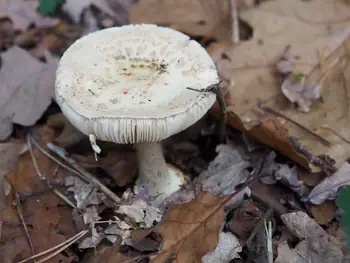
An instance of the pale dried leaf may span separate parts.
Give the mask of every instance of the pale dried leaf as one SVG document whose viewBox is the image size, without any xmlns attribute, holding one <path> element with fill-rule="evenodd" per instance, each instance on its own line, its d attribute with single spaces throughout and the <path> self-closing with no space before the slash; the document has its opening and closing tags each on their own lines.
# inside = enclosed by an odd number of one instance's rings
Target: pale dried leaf
<svg viewBox="0 0 350 263">
<path fill-rule="evenodd" d="M 319 140 L 288 121 L 281 122 L 273 116 L 261 120 L 261 115 L 257 107 L 257 100 L 264 101 L 266 105 L 279 111 L 312 130 L 316 130 L 325 124 L 334 129 L 345 137 L 350 122 L 347 116 L 347 87 L 346 82 L 348 74 L 345 62 L 348 48 L 346 42 L 341 47 L 342 52 L 338 51 L 330 62 L 327 58 L 348 36 L 350 6 L 341 0 L 330 1 L 326 0 L 300 1 L 277 0 L 264 2 L 258 8 L 241 11 L 240 17 L 254 28 L 253 38 L 233 47 L 231 43 L 223 43 L 213 44 L 208 50 L 216 63 L 220 76 L 230 83 L 236 83 L 229 87 L 229 92 L 227 96 L 228 112 L 228 121 L 230 125 L 243 131 L 247 131 L 252 136 L 283 153 L 303 166 L 318 171 L 304 157 L 296 153 L 289 140 L 290 135 L 296 137 L 309 149 L 316 155 L 327 154 L 337 161 L 338 168 L 350 155 L 350 146 L 331 132 L 324 130 L 318 130 L 319 134 L 327 138 L 333 144 L 330 148 L 322 144 Z M 313 77 L 307 78 L 306 82 L 320 84 L 324 104 L 315 102 L 307 115 L 287 106 L 280 89 L 280 81 L 274 66 L 283 53 L 287 45 L 291 45 L 290 54 L 294 66 L 293 71 L 307 75 L 312 72 Z M 320 60 L 319 51 L 322 55 L 321 68 L 316 66 Z M 328 71 L 327 78 L 324 78 L 326 68 Z M 336 41 L 331 41 L 335 37 Z"/>
<path fill-rule="evenodd" d="M 153 227 L 154 222 L 159 222 L 162 218 L 162 213 L 158 208 L 153 206 L 149 204 L 144 200 L 140 198 L 134 200 L 131 204 L 124 205 L 120 205 L 116 211 L 117 213 L 126 215 L 127 216 L 140 227 L 147 228 Z"/>
<path fill-rule="evenodd" d="M 84 223 L 87 224 L 93 223 L 99 221 L 101 218 L 98 213 L 98 210 L 96 206 L 90 206 L 85 209 L 86 210 L 83 214 Z"/>
<path fill-rule="evenodd" d="M 113 17 L 118 17 L 119 24 L 127 24 L 128 7 L 132 4 L 133 0 L 66 0 L 62 8 L 71 16 L 75 23 L 79 23 L 82 15 L 84 11 L 91 5 L 95 5 L 97 7 L 103 12 Z"/>
<path fill-rule="evenodd" d="M 343 258 L 343 254 L 339 242 L 333 237 L 327 234 L 323 228 L 313 219 L 309 217 L 306 213 L 300 211 L 282 215 L 281 218 L 284 223 L 290 231 L 300 239 L 305 239 L 300 245 L 302 247 L 296 248 L 304 258 L 308 258 L 310 262 L 335 262 L 333 263 L 341 262 Z M 286 262 L 284 261 L 276 261 L 279 262 Z M 301 262 L 299 261 L 291 261 L 294 262 Z M 291 253 L 292 255 L 295 253 Z"/>
<path fill-rule="evenodd" d="M 221 232 L 219 236 L 219 243 L 215 250 L 213 251 L 208 252 L 205 256 L 202 257 L 201 262 L 204 263 L 210 263 L 214 262 L 219 263 L 228 263 L 232 260 L 236 258 L 240 258 L 239 254 L 238 253 L 242 251 L 242 247 L 239 242 L 239 241 L 236 236 L 229 232 L 225 233 L 226 232 Z"/>
<path fill-rule="evenodd" d="M 41 116 L 51 102 L 54 92 L 54 82 L 57 63 L 56 59 L 51 59 L 46 63 L 39 62 L 22 49 L 18 47 L 14 46 L 2 54 L 2 66 L 0 72 L 1 85 L 0 92 L 0 141 L 9 136 L 12 131 L 12 123 L 20 124 L 26 126 L 33 125 Z"/>
<path fill-rule="evenodd" d="M 158 253 L 151 257 L 153 263 L 159 263 L 175 257 L 177 262 L 200 262 L 201 259 L 208 251 L 216 248 L 218 243 L 220 230 L 224 215 L 223 202 L 227 201 L 227 197 L 216 197 L 208 193 L 202 193 L 195 199 L 188 203 L 179 205 L 170 205 L 167 214 L 164 219 L 155 229 L 162 235 L 164 241 Z"/>
<path fill-rule="evenodd" d="M 339 169 L 338 171 L 331 176 L 325 178 L 323 181 L 313 188 L 313 190 L 309 193 L 308 197 L 308 201 L 314 204 L 320 204 L 322 203 L 326 200 L 333 200 L 336 198 L 337 194 L 339 188 L 343 186 L 350 185 L 350 164 L 346 161 Z"/>
<path fill-rule="evenodd" d="M 320 86 L 311 83 L 305 82 L 305 77 L 300 80 L 294 80 L 293 77 L 287 77 L 283 82 L 281 87 L 282 93 L 286 96 L 289 101 L 298 105 L 300 111 L 307 113 L 310 111 L 312 103 L 317 100 L 321 98 L 320 90 Z"/>
<path fill-rule="evenodd" d="M 77 203 L 77 207 L 80 209 L 84 209 L 89 205 L 98 205 L 102 203 L 102 202 L 106 197 L 103 193 L 99 192 L 99 190 L 91 184 L 89 184 L 77 177 L 67 177 L 65 182 L 66 186 L 69 186 L 68 191 L 70 191 L 74 193 L 74 197 Z"/>
<path fill-rule="evenodd" d="M 26 30 L 32 23 L 37 27 L 53 27 L 58 23 L 58 19 L 47 17 L 42 16 L 41 14 L 36 11 L 38 5 L 38 1 L 32 0 L 22 1 L 24 0 L 5 0 L 0 3 L 0 18 L 4 18 L 7 17 L 12 20 L 15 29 Z"/>
<path fill-rule="evenodd" d="M 230 194 L 234 192 L 236 186 L 246 181 L 249 175 L 248 168 L 250 163 L 243 159 L 242 157 L 235 147 L 232 145 L 226 144 L 228 145 L 221 145 L 217 146 L 216 150 L 218 154 L 214 160 L 210 163 L 207 170 L 201 173 L 197 179 L 196 178 L 196 183 L 200 183 L 204 191 L 210 192 L 216 195 Z"/>
<path fill-rule="evenodd" d="M 92 235 L 91 237 L 87 237 L 82 240 L 79 244 L 79 249 L 95 248 L 102 240 L 103 239 L 105 238 L 105 234 L 101 232 L 98 232 L 95 227 L 92 227 Z"/>
<path fill-rule="evenodd" d="M 130 23 L 146 23 L 168 25 L 173 28 L 193 36 L 203 36 L 208 38 L 212 37 L 218 40 L 226 40 L 230 39 L 231 23 L 231 14 L 229 1 L 225 0 L 205 0 L 207 1 L 197 0 L 190 1 L 182 0 L 145 0 L 136 2 L 130 9 Z"/>
</svg>

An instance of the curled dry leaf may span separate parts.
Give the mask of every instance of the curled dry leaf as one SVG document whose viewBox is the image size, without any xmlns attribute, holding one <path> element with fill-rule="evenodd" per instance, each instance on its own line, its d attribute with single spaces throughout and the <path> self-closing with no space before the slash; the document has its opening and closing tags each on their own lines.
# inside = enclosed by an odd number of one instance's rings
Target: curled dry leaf
<svg viewBox="0 0 350 263">
<path fill-rule="evenodd" d="M 315 219 L 320 225 L 328 225 L 329 222 L 334 218 L 337 208 L 334 201 L 329 201 L 329 200 L 319 205 L 312 205 L 310 210 L 312 215 Z"/>
<path fill-rule="evenodd" d="M 74 193 L 74 197 L 77 203 L 77 207 L 80 209 L 84 209 L 89 205 L 97 205 L 101 204 L 104 199 L 106 199 L 106 196 L 101 192 L 100 192 L 98 188 L 94 187 L 94 185 L 90 184 L 75 176 L 74 177 L 70 176 L 71 177 L 67 177 L 65 181 L 65 185 L 69 187 L 67 190 Z"/>
<path fill-rule="evenodd" d="M 231 23 L 231 19 L 230 2 L 225 0 L 208 0 L 204 1 L 198 0 L 189 1 L 183 0 L 144 0 L 136 2 L 130 9 L 130 23 L 151 23 L 165 25 L 169 25 L 173 28 L 193 36 L 203 36 L 207 38 L 214 38 L 217 40 L 226 40 L 230 39 Z"/>
<path fill-rule="evenodd" d="M 218 245 L 214 251 L 210 251 L 204 256 L 203 257 L 201 261 L 203 263 L 210 263 L 214 262 L 219 263 L 228 263 L 232 260 L 236 258 L 240 258 L 239 254 L 238 253 L 242 251 L 242 247 L 239 242 L 239 241 L 236 236 L 229 232 L 225 233 L 226 232 L 221 232 L 219 236 L 219 241 Z"/>
<path fill-rule="evenodd" d="M 216 63 L 220 76 L 230 83 L 236 83 L 229 87 L 229 92 L 227 96 L 228 112 L 227 120 L 230 125 L 243 131 L 276 149 L 301 165 L 314 171 L 319 171 L 317 167 L 312 166 L 305 158 L 296 152 L 289 140 L 290 136 L 296 137 L 315 155 L 327 154 L 336 160 L 338 168 L 350 155 L 350 138 L 346 137 L 345 131 L 349 129 L 349 122 L 347 111 L 347 105 L 348 71 L 348 40 L 344 41 L 348 34 L 350 6 L 341 0 L 330 1 L 324 0 L 302 1 L 277 0 L 264 2 L 256 9 L 243 10 L 240 14 L 241 18 L 253 27 L 254 37 L 233 47 L 231 43 L 220 42 L 212 45 L 207 49 Z M 286 102 L 280 90 L 280 81 L 274 66 L 283 53 L 287 45 L 291 45 L 290 52 L 295 72 L 299 72 L 307 76 L 306 82 L 320 85 L 324 103 L 315 103 L 308 114 L 302 113 L 290 107 L 286 107 Z M 263 101 L 266 105 L 283 113 L 311 130 L 315 130 L 332 143 L 331 147 L 323 145 L 319 140 L 288 121 L 283 123 L 274 116 L 269 116 L 262 119 L 257 106 L 257 100 Z M 348 142 L 328 130 L 319 128 L 325 124 L 345 138 Z M 322 54 L 321 59 L 318 52 Z"/>
<path fill-rule="evenodd" d="M 297 245 L 295 249 L 286 249 L 289 247 L 282 247 L 285 245 L 281 244 L 279 245 L 284 249 L 279 248 L 279 254 L 275 262 L 281 263 L 284 262 L 331 262 L 338 263 L 342 262 L 343 256 L 339 243 L 335 238 L 327 234 L 323 228 L 313 219 L 312 219 L 305 213 L 300 211 L 282 215 L 281 218 L 284 223 L 287 227 L 294 235 L 303 240 Z M 287 254 L 291 258 L 285 258 Z M 305 258 L 310 260 L 304 261 Z M 295 260 L 299 258 L 299 261 Z"/>
<path fill-rule="evenodd" d="M 224 214 L 223 204 L 228 197 L 216 197 L 209 193 L 204 192 L 198 195 L 195 199 L 188 203 L 179 205 L 170 205 L 169 210 L 163 221 L 155 229 L 163 236 L 163 242 L 162 246 L 157 254 L 151 257 L 153 263 L 157 263 L 164 262 L 168 259 L 174 258 L 174 262 L 200 262 L 201 258 L 209 251 L 216 248 L 219 239 L 219 235 Z"/>
<path fill-rule="evenodd" d="M 16 29 L 24 30 L 28 28 L 32 23 L 37 27 L 53 27 L 58 23 L 58 19 L 51 18 L 42 16 L 41 14 L 36 11 L 38 5 L 38 1 L 32 0 L 25 1 L 19 0 L 5 0 L 0 3 L 0 18 L 8 18 L 12 20 L 13 24 Z"/>
<path fill-rule="evenodd" d="M 350 164 L 346 161 L 339 169 L 336 173 L 329 177 L 327 177 L 310 192 L 307 199 L 310 202 L 314 204 L 320 204 L 322 203 L 326 200 L 334 200 L 337 196 L 338 189 L 343 186 L 350 185 Z"/>
<path fill-rule="evenodd" d="M 1 85 L 0 92 L 0 140 L 4 139 L 10 135 L 12 131 L 12 122 L 26 126 L 33 125 L 41 116 L 51 102 L 54 92 L 54 84 L 55 72 L 57 64 L 57 60 L 53 58 L 48 61 L 48 63 L 43 63 L 38 61 L 32 57 L 24 50 L 18 47 L 14 46 L 2 54 L 2 66 L 0 72 Z"/>
</svg>

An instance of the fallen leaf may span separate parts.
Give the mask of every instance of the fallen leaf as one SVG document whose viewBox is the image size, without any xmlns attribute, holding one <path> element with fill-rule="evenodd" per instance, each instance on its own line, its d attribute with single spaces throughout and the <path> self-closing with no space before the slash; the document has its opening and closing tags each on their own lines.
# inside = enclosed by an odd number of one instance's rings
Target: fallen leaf
<svg viewBox="0 0 350 263">
<path fill-rule="evenodd" d="M 268 207 L 271 207 L 276 213 L 280 215 L 285 213 L 288 211 L 286 207 L 281 204 L 281 199 L 292 200 L 291 196 L 294 196 L 289 193 L 285 191 L 280 187 L 276 185 L 266 185 L 258 181 L 258 182 L 253 183 L 251 187 L 252 191 L 252 197 L 256 199 L 264 204 Z"/>
<path fill-rule="evenodd" d="M 246 246 L 246 242 L 248 239 L 252 229 L 254 228 L 256 224 L 259 220 L 263 213 L 253 202 L 249 201 L 245 201 L 242 206 L 234 210 L 233 213 L 232 218 L 226 223 L 226 227 L 234 234 L 239 238 L 239 241 L 242 246 Z"/>
<path fill-rule="evenodd" d="M 320 225 L 328 225 L 328 224 L 334 217 L 337 209 L 334 201 L 330 201 L 328 200 L 321 204 L 317 205 L 312 205 L 310 210 L 312 215 L 315 219 Z"/>
<path fill-rule="evenodd" d="M 195 198 L 198 192 L 196 191 L 199 189 L 210 192 L 216 195 L 222 195 L 234 193 L 236 186 L 245 182 L 249 176 L 249 172 L 247 169 L 250 165 L 249 161 L 243 158 L 246 157 L 240 145 L 236 144 L 229 140 L 228 144 L 223 145 L 218 145 L 216 148 L 217 155 L 214 160 L 210 162 L 208 168 L 197 177 L 191 185 L 184 187 L 169 197 L 162 203 L 162 207 L 165 207 L 169 204 L 179 204 L 188 202 Z M 246 195 L 250 196 L 250 189 L 247 187 L 240 192 L 240 193 L 233 197 L 227 205 L 232 209 L 240 204 Z"/>
<path fill-rule="evenodd" d="M 173 28 L 183 32 L 192 36 L 203 36 L 207 38 L 214 38 L 217 40 L 227 40 L 231 38 L 231 13 L 230 2 L 225 0 L 211 0 L 204 1 L 198 0 L 194 1 L 178 0 L 143 0 L 135 3 L 130 9 L 130 23 L 145 23 L 165 25 L 169 25 Z"/>
<path fill-rule="evenodd" d="M 349 18 L 350 6 L 341 0 L 330 2 L 326 0 L 302 1 L 276 0 L 263 2 L 258 8 L 243 10 L 240 14 L 240 18 L 252 26 L 254 31 L 252 39 L 234 46 L 230 43 L 221 42 L 212 44 L 208 49 L 217 66 L 220 76 L 230 83 L 229 92 L 227 96 L 228 112 L 227 120 L 230 125 L 255 137 L 264 143 L 278 150 L 304 167 L 319 172 L 319 168 L 312 166 L 305 158 L 296 152 L 290 142 L 290 136 L 296 137 L 309 149 L 316 155 L 326 154 L 336 160 L 339 167 L 350 155 L 350 146 L 338 137 L 327 131 L 321 130 L 319 134 L 326 137 L 332 144 L 330 148 L 324 145 L 317 139 L 286 120 L 282 121 L 273 116 L 265 116 L 259 113 L 257 102 L 259 100 L 310 129 L 315 130 L 326 124 L 342 134 L 342 129 L 350 123 L 345 114 L 347 110 L 347 101 L 346 90 L 342 75 L 344 71 L 344 63 L 337 64 L 337 70 L 333 69 L 335 59 L 341 61 L 346 60 L 346 43 L 342 44 L 349 34 Z M 288 106 L 280 90 L 280 81 L 274 66 L 283 53 L 287 45 L 291 45 L 290 54 L 294 67 L 294 71 L 309 76 L 306 81 L 311 83 L 320 84 L 324 103 L 315 103 L 308 114 L 302 113 Z M 330 62 L 326 57 L 336 50 L 340 45 L 343 52 L 338 52 Z M 325 69 L 333 73 L 321 84 Z M 322 54 L 322 61 L 317 51 Z M 316 65 L 321 62 L 321 68 Z"/>
<path fill-rule="evenodd" d="M 336 198 L 337 194 L 339 188 L 346 185 L 350 185 L 350 164 L 346 161 L 339 169 L 338 171 L 331 176 L 325 178 L 321 183 L 314 187 L 312 191 L 309 194 L 307 200 L 308 201 L 314 204 L 320 204 L 322 203 L 326 200 L 333 200 Z"/>
<path fill-rule="evenodd" d="M 133 263 L 133 261 L 128 257 L 121 254 L 119 250 L 120 248 L 120 243 L 116 242 L 113 246 L 109 246 L 103 245 L 98 246 L 96 250 L 92 251 L 92 253 L 87 253 L 84 257 L 81 263 L 118 263 L 126 263 L 128 262 Z"/>
<path fill-rule="evenodd" d="M 37 1 L 33 0 L 21 1 L 23 0 L 3 0 L 0 4 L 0 18 L 5 18 L 7 17 L 12 20 L 15 29 L 26 30 L 32 23 L 37 27 L 54 27 L 58 23 L 58 19 L 51 18 L 42 16 L 41 14 L 36 11 L 37 5 L 38 5 Z"/>
<path fill-rule="evenodd" d="M 219 236 L 219 241 L 218 245 L 214 251 L 209 251 L 206 255 L 202 257 L 201 262 L 204 263 L 210 263 L 214 262 L 221 263 L 228 263 L 232 260 L 236 258 L 240 258 L 239 254 L 238 253 L 242 251 L 242 247 L 239 242 L 239 241 L 236 236 L 229 232 L 225 233 L 226 232 L 221 232 Z"/>
<path fill-rule="evenodd" d="M 105 237 L 105 234 L 102 232 L 98 232 L 94 226 L 91 230 L 92 234 L 90 237 L 85 237 L 79 244 L 79 249 L 95 248 Z"/>
<path fill-rule="evenodd" d="M 209 193 L 202 193 L 195 199 L 189 203 L 178 205 L 170 205 L 168 212 L 164 219 L 155 229 L 161 234 L 164 240 L 162 246 L 157 254 L 151 257 L 153 263 L 157 263 L 164 262 L 168 259 L 176 257 L 173 262 L 200 262 L 201 258 L 209 251 L 216 248 L 218 243 L 220 230 L 224 214 L 223 203 L 228 197 L 216 197 Z"/>
<path fill-rule="evenodd" d="M 97 162 L 93 153 L 87 156 L 77 155 L 75 154 L 71 156 L 80 163 L 84 167 L 91 168 L 95 167 L 99 167 L 106 171 L 110 177 L 114 179 L 116 183 L 119 187 L 124 187 L 134 181 L 137 175 L 137 170 L 138 170 L 136 154 L 132 151 L 128 151 L 128 149 L 119 149 L 115 150 L 107 151 L 106 156 L 98 158 Z"/>
<path fill-rule="evenodd" d="M 161 221 L 163 215 L 162 213 L 158 208 L 148 204 L 147 203 L 146 201 L 140 198 L 138 198 L 135 200 L 130 204 L 121 205 L 116 209 L 116 213 L 125 215 L 126 216 L 130 218 L 132 222 L 136 223 L 139 227 L 145 228 L 149 228 L 153 227 L 155 223 L 157 223 Z"/>
<path fill-rule="evenodd" d="M 235 147 L 235 145 L 226 144 L 217 146 L 216 150 L 218 154 L 214 160 L 209 164 L 208 169 L 200 174 L 196 179 L 195 183 L 199 183 L 204 191 L 207 191 L 217 195 L 231 194 L 235 191 L 235 187 L 240 184 L 245 182 L 249 176 L 249 172 L 246 168 L 250 167 L 250 163 L 242 157 Z"/>
<path fill-rule="evenodd" d="M 6 203 L 5 183 L 4 176 L 10 172 L 14 169 L 15 169 L 18 163 L 18 157 L 26 151 L 27 151 L 27 145 L 22 143 L 18 140 L 9 140 L 8 142 L 0 143 L 0 211 L 4 208 L 5 208 L 7 201 Z"/>
<path fill-rule="evenodd" d="M 327 176 L 324 172 L 312 173 L 304 169 L 300 169 L 299 172 L 299 179 L 304 182 L 304 184 L 310 187 L 313 187 L 317 185 Z"/>
<path fill-rule="evenodd" d="M 89 205 L 98 205 L 102 203 L 102 201 L 107 197 L 101 192 L 100 192 L 98 188 L 91 184 L 86 182 L 79 178 L 75 176 L 74 177 L 70 176 L 71 177 L 67 177 L 65 181 L 65 185 L 70 187 L 66 190 L 74 193 L 74 197 L 77 203 L 77 208 L 81 209 L 85 209 Z"/>
<path fill-rule="evenodd" d="M 35 249 L 38 253 L 53 247 L 71 237 L 65 235 L 58 231 L 58 226 L 63 227 L 60 223 L 61 217 L 59 206 L 66 205 L 64 201 L 52 192 L 48 187 L 38 176 L 33 163 L 30 153 L 28 152 L 19 157 L 19 164 L 14 171 L 6 175 L 6 179 L 15 189 L 19 195 L 26 194 L 21 203 L 22 213 Z M 0 220 L 4 222 L 2 229 L 2 239 L 3 243 L 0 247 L 0 256 L 4 255 L 4 262 L 18 262 L 31 256 L 33 256 L 16 209 L 13 205 L 13 195 L 8 196 L 8 205 L 0 215 Z M 42 154 L 37 149 L 33 149 L 40 171 L 48 181 L 58 178 L 64 178 L 66 171 L 60 169 L 55 176 L 54 170 L 57 168 L 57 163 L 52 161 Z M 53 138 L 53 131 L 44 126 L 40 130 L 41 138 L 43 142 L 41 145 L 45 149 L 45 144 Z M 46 262 L 57 263 L 61 260 L 66 263 L 71 262 L 72 257 L 60 254 Z M 65 225 L 66 233 L 72 233 L 76 234 L 77 232 L 72 222 L 67 221 Z"/>
<path fill-rule="evenodd" d="M 2 66 L 0 72 L 1 85 L 0 94 L 0 141 L 6 138 L 12 133 L 12 123 L 20 124 L 26 126 L 33 125 L 41 116 L 51 102 L 54 95 L 54 84 L 55 72 L 57 65 L 57 59 L 52 59 L 47 63 L 43 63 L 38 61 L 32 57 L 24 50 L 18 47 L 14 46 L 2 54 Z"/>
<path fill-rule="evenodd" d="M 63 5 L 62 9 L 68 13 L 74 21 L 75 23 L 79 23 L 82 15 L 84 11 L 91 5 L 95 5 L 97 7 L 103 12 L 109 15 L 113 18 L 117 18 L 118 24 L 122 25 L 127 23 L 128 11 L 129 6 L 135 1 L 133 0 L 87 0 L 89 1 L 83 0 L 66 0 L 65 4 Z"/>
<path fill-rule="evenodd" d="M 283 222 L 294 235 L 303 240 L 296 247 L 295 251 L 290 251 L 295 258 L 298 254 L 301 258 L 308 259 L 304 262 L 330 262 L 338 263 L 342 262 L 343 256 L 339 243 L 337 239 L 327 234 L 323 228 L 313 219 L 312 219 L 305 213 L 300 211 L 282 215 L 281 218 Z M 289 261 L 293 259 L 291 258 L 285 261 L 283 252 L 279 250 L 278 260 L 274 261 L 279 263 L 286 262 L 303 262 L 300 258 L 300 261 Z"/>
<path fill-rule="evenodd" d="M 296 103 L 300 111 L 307 113 L 310 111 L 312 103 L 317 100 L 321 99 L 320 89 L 319 85 L 306 82 L 306 77 L 304 76 L 297 80 L 292 72 L 283 82 L 281 88 L 282 92 L 288 100 L 292 103 Z"/>
</svg>

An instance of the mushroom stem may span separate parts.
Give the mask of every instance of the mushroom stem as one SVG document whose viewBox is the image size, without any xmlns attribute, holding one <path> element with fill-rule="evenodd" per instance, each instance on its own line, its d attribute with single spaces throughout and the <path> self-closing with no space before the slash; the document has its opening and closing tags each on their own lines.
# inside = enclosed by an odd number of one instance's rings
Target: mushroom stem
<svg viewBox="0 0 350 263">
<path fill-rule="evenodd" d="M 152 143 L 139 143 L 135 144 L 139 166 L 139 175 L 138 179 L 136 183 L 136 187 L 143 185 L 147 185 L 148 189 L 148 194 L 154 201 L 153 203 L 159 204 L 175 191 L 174 187 L 171 176 L 169 176 L 168 168 L 163 154 L 162 148 L 160 143 L 154 142 Z"/>
</svg>

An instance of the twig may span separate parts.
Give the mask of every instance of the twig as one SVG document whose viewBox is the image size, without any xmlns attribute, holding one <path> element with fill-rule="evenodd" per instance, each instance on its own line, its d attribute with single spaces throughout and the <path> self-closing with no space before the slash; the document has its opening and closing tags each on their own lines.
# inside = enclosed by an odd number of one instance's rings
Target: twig
<svg viewBox="0 0 350 263">
<path fill-rule="evenodd" d="M 89 230 L 85 230 L 80 232 L 74 236 L 55 246 L 47 250 L 34 255 L 31 257 L 21 261 L 18 263 L 23 263 L 28 261 L 29 260 L 37 258 L 49 253 L 57 249 L 53 254 L 51 254 L 43 259 L 42 259 L 36 263 L 41 263 L 46 261 L 51 258 L 55 256 L 67 248 L 82 237 L 87 233 L 89 232 Z"/>
<path fill-rule="evenodd" d="M 121 202 L 121 199 L 109 189 L 98 180 L 95 176 L 88 172 L 83 169 L 73 158 L 69 157 L 64 149 L 57 146 L 52 143 L 47 143 L 47 147 L 54 152 L 68 163 L 76 170 L 81 174 L 93 184 L 101 189 L 102 192 L 106 194 L 106 196 L 110 197 L 113 201 L 117 203 Z"/>
<path fill-rule="evenodd" d="M 37 161 L 34 154 L 31 143 L 32 141 L 29 134 L 27 136 L 28 149 L 29 147 L 31 157 L 37 174 L 41 180 L 45 181 L 45 182 L 50 189 L 52 189 L 55 194 L 74 208 L 77 208 L 66 196 L 57 189 L 51 186 L 46 179 L 42 174 L 37 163 Z"/>
<path fill-rule="evenodd" d="M 268 221 L 268 226 L 265 219 L 264 223 L 266 236 L 267 242 L 267 251 L 268 263 L 273 263 L 273 258 L 272 241 L 272 222 L 270 221 Z"/>
<path fill-rule="evenodd" d="M 61 166 L 67 170 L 71 172 L 76 175 L 81 176 L 82 176 L 79 172 L 72 168 L 62 162 L 57 158 L 51 154 L 41 147 L 39 143 L 37 143 L 30 135 L 29 137 L 30 141 L 37 147 L 39 151 L 45 155 L 50 159 L 54 161 Z M 85 177 L 84 179 L 86 180 Z"/>
<path fill-rule="evenodd" d="M 281 113 L 276 110 L 269 107 L 265 105 L 261 102 L 259 102 L 258 105 L 259 108 L 267 112 L 283 118 L 292 123 L 298 127 L 302 129 L 310 134 L 316 138 L 326 146 L 330 147 L 331 145 L 331 143 L 327 140 L 299 123 L 285 115 Z"/>
<path fill-rule="evenodd" d="M 300 141 L 296 138 L 292 136 L 290 138 L 291 143 L 294 148 L 296 152 L 300 153 L 306 157 L 310 163 L 311 163 L 319 167 L 329 176 L 336 172 L 336 168 L 334 167 L 335 161 L 329 157 L 324 155 L 318 156 L 314 156 L 302 143 L 301 145 Z"/>
<path fill-rule="evenodd" d="M 259 231 L 263 226 L 265 221 L 269 219 L 272 215 L 273 213 L 273 209 L 271 208 L 269 208 L 266 212 L 259 220 L 255 226 L 247 240 L 247 244 L 248 248 L 251 248 L 251 245 L 253 240 Z"/>
<path fill-rule="evenodd" d="M 231 0 L 231 10 L 232 28 L 232 32 L 231 39 L 233 43 L 234 44 L 235 44 L 239 43 L 240 39 L 239 38 L 239 23 L 238 18 L 237 5 L 236 0 Z"/>
<path fill-rule="evenodd" d="M 12 190 L 13 188 L 15 198 L 16 208 L 22 224 L 24 228 L 32 254 L 33 255 L 35 255 L 35 251 L 30 235 L 24 219 L 21 207 L 19 196 L 13 185 L 12 186 Z"/>
<path fill-rule="evenodd" d="M 219 136 L 220 142 L 224 143 L 226 140 L 227 135 L 226 134 L 226 118 L 227 108 L 225 103 L 224 96 L 221 91 L 220 86 L 220 85 L 222 81 L 219 82 L 219 83 L 211 85 L 204 89 L 196 89 L 188 87 L 186 88 L 193 91 L 202 92 L 213 92 L 216 96 L 220 111 L 220 121 Z"/>
</svg>

